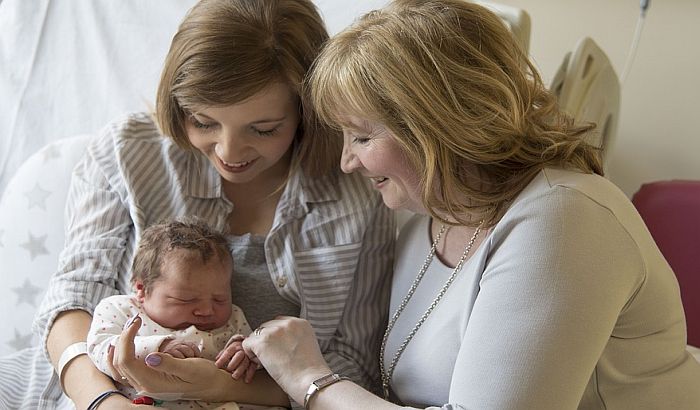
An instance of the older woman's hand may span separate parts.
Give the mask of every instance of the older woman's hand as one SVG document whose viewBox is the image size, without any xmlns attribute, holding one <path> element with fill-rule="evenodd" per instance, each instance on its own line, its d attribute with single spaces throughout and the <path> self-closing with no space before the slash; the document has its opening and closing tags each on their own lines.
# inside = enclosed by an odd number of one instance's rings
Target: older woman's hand
<svg viewBox="0 0 700 410">
<path fill-rule="evenodd" d="M 231 392 L 228 384 L 231 379 L 230 374 L 223 370 L 217 368 L 213 361 L 200 358 L 177 359 L 159 353 L 151 354 L 145 358 L 149 365 L 135 357 L 135 350 L 134 339 L 141 324 L 141 319 L 137 317 L 122 333 L 116 346 L 110 351 L 113 375 L 117 381 L 129 384 L 142 394 L 165 400 L 186 399 L 198 399 L 210 401 L 229 401 L 225 394 Z M 162 371 L 163 367 L 157 367 L 166 358 L 179 363 L 167 366 L 168 372 Z"/>
<path fill-rule="evenodd" d="M 298 403 L 303 403 L 304 396 L 311 382 L 331 372 L 322 355 L 313 330 L 309 323 L 305 320 L 293 317 L 281 316 L 264 323 L 243 341 L 243 346 L 247 354 L 259 361 L 275 381 Z"/>
</svg>

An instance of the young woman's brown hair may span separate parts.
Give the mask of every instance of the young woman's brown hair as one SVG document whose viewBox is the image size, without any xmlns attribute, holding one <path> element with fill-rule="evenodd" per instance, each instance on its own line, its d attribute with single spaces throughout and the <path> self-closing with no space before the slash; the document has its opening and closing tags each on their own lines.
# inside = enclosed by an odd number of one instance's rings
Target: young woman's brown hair
<svg viewBox="0 0 700 410">
<path fill-rule="evenodd" d="M 155 119 L 164 135 L 169 136 L 183 148 L 192 148 L 185 130 L 185 122 L 190 114 L 199 108 L 231 105 L 242 102 L 275 82 L 285 83 L 300 96 L 304 77 L 328 36 L 322 20 L 314 4 L 309 0 L 268 0 L 254 4 L 246 0 L 201 0 L 190 11 L 181 24 L 168 52 L 157 92 Z M 329 134 L 329 130 L 319 126 L 314 109 L 300 98 L 301 121 L 295 142 L 297 153 L 293 166 L 301 165 L 308 174 L 314 176 L 323 175 L 337 168 L 340 151 L 340 141 Z"/>
</svg>

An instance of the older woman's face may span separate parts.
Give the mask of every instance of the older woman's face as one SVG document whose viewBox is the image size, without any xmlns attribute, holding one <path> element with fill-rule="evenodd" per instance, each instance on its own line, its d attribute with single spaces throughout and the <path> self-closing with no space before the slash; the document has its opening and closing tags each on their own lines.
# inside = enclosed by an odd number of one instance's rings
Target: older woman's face
<svg viewBox="0 0 700 410">
<path fill-rule="evenodd" d="M 380 192 L 386 206 L 392 209 L 406 209 L 414 212 L 425 213 L 420 196 L 420 176 L 418 171 L 411 166 L 395 136 L 381 124 L 350 115 L 342 117 L 346 125 L 343 129 L 344 146 L 341 161 L 341 169 L 347 173 L 358 172 L 372 181 L 373 187 Z"/>
</svg>

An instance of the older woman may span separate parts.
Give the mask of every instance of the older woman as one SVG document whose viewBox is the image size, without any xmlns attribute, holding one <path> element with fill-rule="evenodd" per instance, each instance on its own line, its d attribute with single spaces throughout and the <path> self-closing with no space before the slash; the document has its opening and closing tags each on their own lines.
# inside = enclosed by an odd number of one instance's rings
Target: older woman
<svg viewBox="0 0 700 410">
<path fill-rule="evenodd" d="M 315 64 L 310 80 L 313 101 L 323 119 L 344 131 L 343 171 L 359 173 L 372 181 L 388 207 L 418 212 L 401 231 L 393 280 L 391 318 L 383 338 L 381 362 L 384 398 L 375 396 L 330 371 L 315 344 L 311 327 L 301 319 L 282 317 L 266 323 L 244 343 L 285 391 L 312 410 L 422 408 L 465 409 L 697 409 L 700 404 L 700 367 L 685 350 L 686 328 L 676 279 L 629 200 L 603 176 L 598 152 L 583 141 L 593 126 L 575 124 L 558 110 L 553 96 L 546 91 L 536 71 L 498 18 L 478 5 L 456 0 L 396 0 L 384 9 L 372 12 L 330 41 Z"/>
</svg>

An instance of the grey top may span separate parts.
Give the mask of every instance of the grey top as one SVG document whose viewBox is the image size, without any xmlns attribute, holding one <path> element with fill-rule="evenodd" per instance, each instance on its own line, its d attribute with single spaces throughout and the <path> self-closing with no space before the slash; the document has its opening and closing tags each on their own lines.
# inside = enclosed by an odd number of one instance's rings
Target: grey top
<svg viewBox="0 0 700 410">
<path fill-rule="evenodd" d="M 590 410 L 641 409 L 699 410 L 700 406 L 700 365 L 685 351 L 686 329 L 677 281 L 630 201 L 612 183 L 599 176 L 549 169 L 540 173 L 525 189 L 471 257 L 436 308 L 411 341 L 397 364 L 391 388 L 405 405 L 423 408 L 498 410 L 534 409 L 543 410 L 581 409 Z M 417 215 L 406 224 L 399 237 L 390 311 L 394 311 L 407 292 L 430 248 L 429 218 Z M 387 341 L 386 364 L 440 290 L 453 269 L 434 259 Z"/>
<path fill-rule="evenodd" d="M 247 308 L 250 313 L 246 314 L 247 321 L 253 330 L 262 323 L 279 315 L 299 316 L 300 310 L 299 304 L 284 298 L 276 289 L 284 285 L 284 281 L 279 281 L 277 285 L 272 282 L 265 257 L 264 246 L 265 237 L 248 233 L 240 236 L 231 235 L 228 237 L 234 262 L 234 270 L 232 284 L 232 299 L 243 311 Z"/>
</svg>

